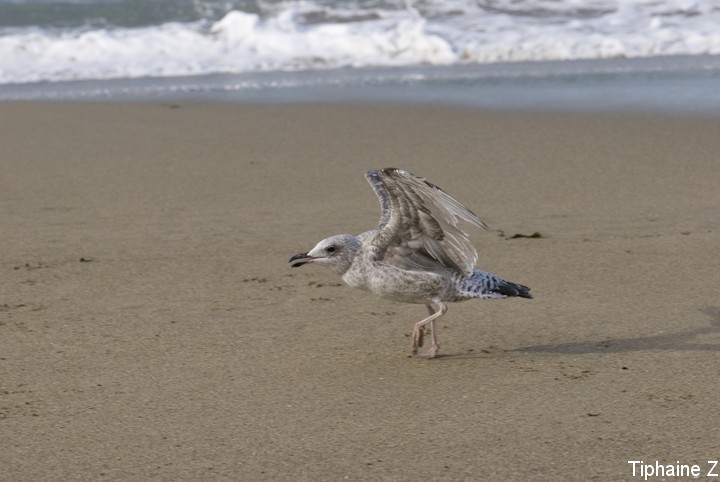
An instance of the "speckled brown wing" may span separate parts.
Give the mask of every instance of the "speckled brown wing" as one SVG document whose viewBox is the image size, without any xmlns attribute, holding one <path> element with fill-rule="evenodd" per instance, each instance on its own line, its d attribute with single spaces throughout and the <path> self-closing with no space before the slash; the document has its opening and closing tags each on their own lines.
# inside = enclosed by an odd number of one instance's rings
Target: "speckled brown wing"
<svg viewBox="0 0 720 482">
<path fill-rule="evenodd" d="M 407 259 L 410 264 L 417 265 L 417 259 L 427 256 L 446 266 L 451 267 L 468 276 L 472 273 L 478 258 L 477 251 L 470 241 L 467 234 L 456 226 L 460 219 L 478 227 L 487 228 L 484 222 L 476 215 L 451 196 L 425 179 L 395 168 L 367 171 L 366 178 L 375 191 L 381 206 L 381 217 L 377 229 L 369 240 L 371 258 L 378 260 L 386 260 L 401 267 L 406 264 L 402 260 Z"/>
</svg>

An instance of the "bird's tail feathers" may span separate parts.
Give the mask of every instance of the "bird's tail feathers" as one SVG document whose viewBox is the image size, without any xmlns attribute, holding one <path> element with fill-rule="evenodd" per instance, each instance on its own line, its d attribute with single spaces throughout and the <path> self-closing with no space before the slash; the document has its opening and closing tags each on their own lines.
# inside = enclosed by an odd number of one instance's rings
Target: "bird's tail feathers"
<svg viewBox="0 0 720 482">
<path fill-rule="evenodd" d="M 460 287 L 460 293 L 464 296 L 471 298 L 500 298 L 511 297 L 532 298 L 531 289 L 524 285 L 504 280 L 496 275 L 475 268 L 472 275 L 464 280 Z"/>
</svg>

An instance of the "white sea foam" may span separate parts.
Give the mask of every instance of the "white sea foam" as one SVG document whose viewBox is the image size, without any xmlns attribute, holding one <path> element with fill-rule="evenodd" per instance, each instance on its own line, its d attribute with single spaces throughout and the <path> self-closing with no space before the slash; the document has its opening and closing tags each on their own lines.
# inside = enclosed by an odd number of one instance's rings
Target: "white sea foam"
<svg viewBox="0 0 720 482">
<path fill-rule="evenodd" d="M 623 0 L 567 1 L 533 0 L 523 1 L 501 0 L 474 2 L 468 0 L 424 1 L 401 9 L 384 9 L 377 3 L 345 3 L 281 2 L 257 14 L 234 10 L 216 22 L 172 23 L 139 28 L 42 29 L 34 27 L 0 29 L 0 83 L 170 76 L 286 70 L 303 70 L 351 67 L 468 64 L 513 61 L 640 57 L 685 54 L 720 54 L 720 0 Z"/>
</svg>

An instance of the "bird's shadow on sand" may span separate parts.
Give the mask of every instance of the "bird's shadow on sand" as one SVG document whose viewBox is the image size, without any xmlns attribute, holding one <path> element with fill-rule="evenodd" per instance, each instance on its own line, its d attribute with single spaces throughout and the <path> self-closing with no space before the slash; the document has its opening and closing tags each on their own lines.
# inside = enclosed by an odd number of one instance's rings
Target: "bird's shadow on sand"
<svg viewBox="0 0 720 482">
<path fill-rule="evenodd" d="M 710 324 L 681 331 L 639 337 L 581 341 L 555 344 L 535 345 L 506 350 L 505 353 L 519 352 L 524 353 L 549 354 L 584 354 L 607 353 L 620 353 L 663 350 L 674 351 L 720 351 L 720 343 L 699 343 L 692 340 L 699 335 L 720 334 L 720 307 L 707 307 L 699 309 L 710 318 Z M 487 356 L 480 354 L 445 355 L 443 358 L 473 358 Z"/>
</svg>

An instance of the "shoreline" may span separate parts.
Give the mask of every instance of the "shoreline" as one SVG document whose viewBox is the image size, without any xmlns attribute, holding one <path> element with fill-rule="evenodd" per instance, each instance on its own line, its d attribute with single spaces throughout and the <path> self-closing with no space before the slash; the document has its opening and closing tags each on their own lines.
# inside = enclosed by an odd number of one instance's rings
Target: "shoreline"
<svg viewBox="0 0 720 482">
<path fill-rule="evenodd" d="M 720 190 L 718 119 L 613 114 L 504 112 L 447 107 L 338 104 L 258 104 L 154 101 L 150 102 L 0 102 L 0 140 L 4 148 L 0 228 L 5 237 L 0 261 L 0 426 L 6 440 L 0 458 L 7 480 L 239 480 L 417 480 L 422 477 L 437 480 L 630 480 L 633 461 L 706 465 L 720 450 L 712 415 L 720 409 L 715 387 L 720 315 L 717 300 Z M 408 358 L 412 324 L 426 314 L 422 307 L 379 300 L 345 286 L 332 273 L 310 267 L 290 271 L 286 260 L 329 234 L 366 231 L 377 223 L 380 208 L 363 175 L 366 169 L 390 166 L 408 169 L 443 188 L 487 221 L 491 231 L 470 231 L 483 268 L 533 288 L 534 300 L 479 300 L 452 304 L 438 325 L 443 357 L 428 362 Z M 510 237 L 540 231 L 540 239 Z"/>
<path fill-rule="evenodd" d="M 216 74 L 200 76 L 97 80 L 0 85 L 0 101 L 135 102 L 210 102 L 252 104 L 292 104 L 325 103 L 348 104 L 391 104 L 401 106 L 461 107 L 513 112 L 534 112 L 605 113 L 720 117 L 720 95 L 715 87 L 720 79 L 720 55 L 688 55 L 647 58 L 525 62 L 507 62 L 495 64 L 443 66 L 345 69 L 286 72 L 260 72 L 241 74 Z"/>
</svg>

